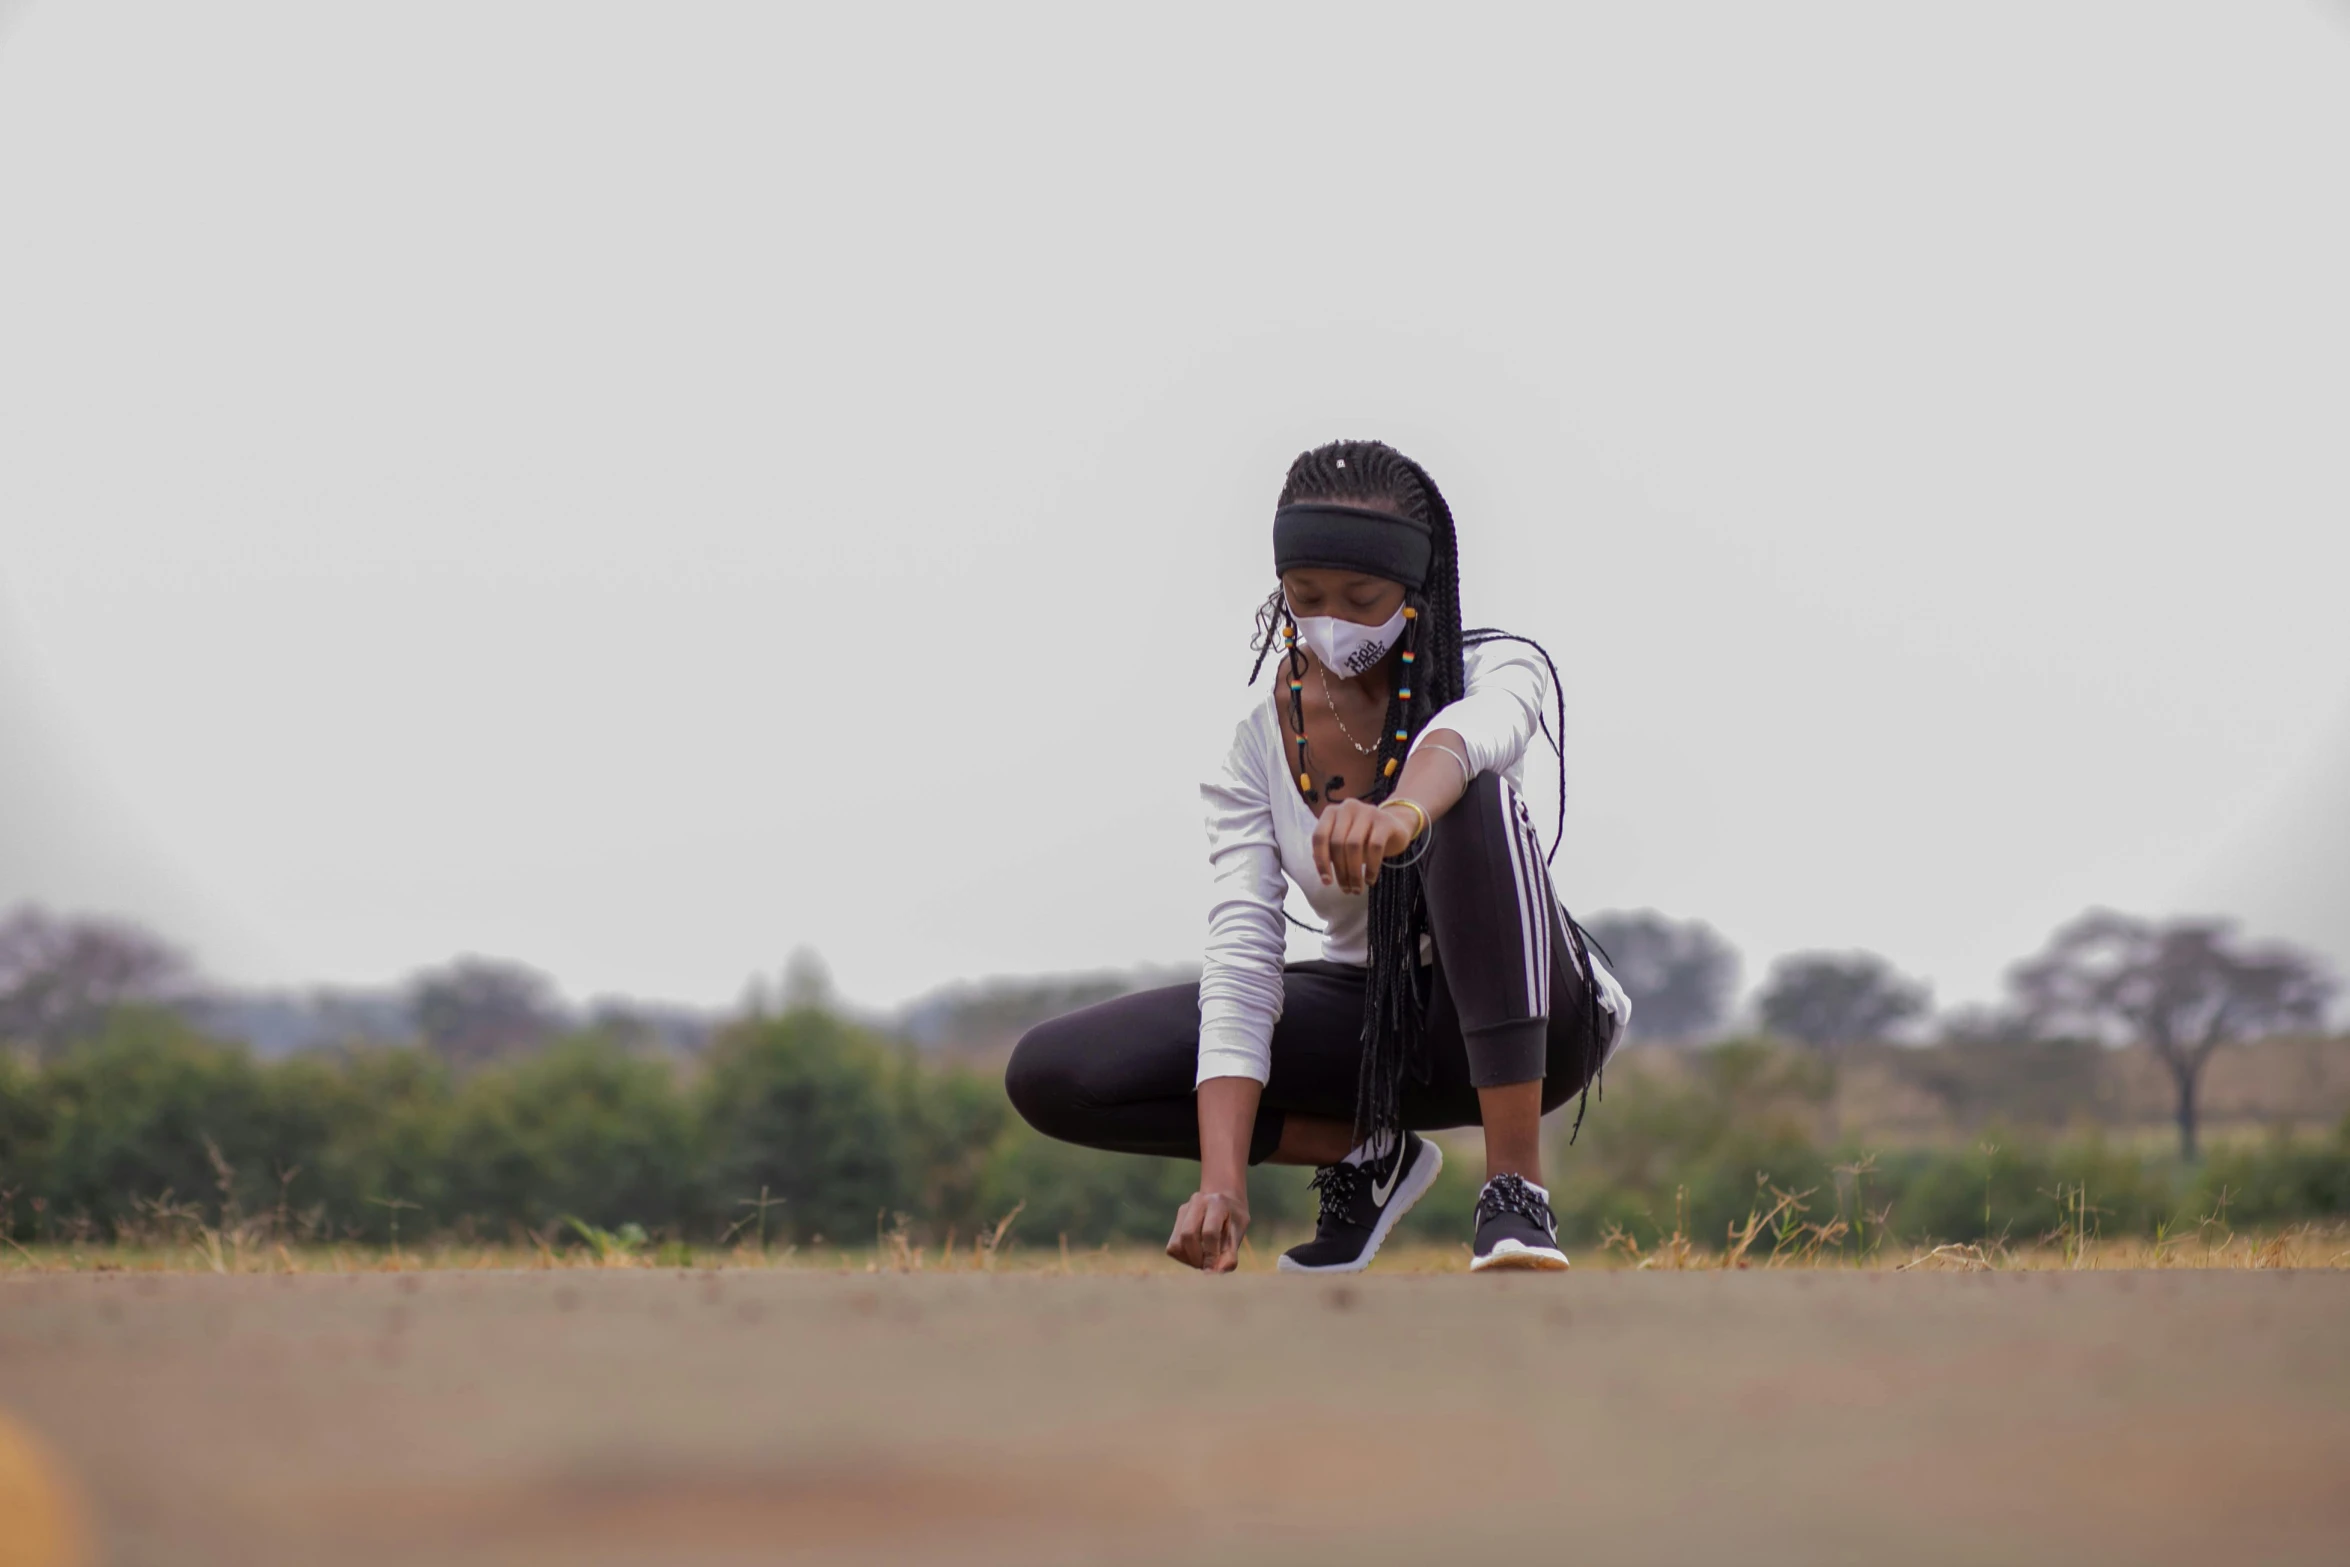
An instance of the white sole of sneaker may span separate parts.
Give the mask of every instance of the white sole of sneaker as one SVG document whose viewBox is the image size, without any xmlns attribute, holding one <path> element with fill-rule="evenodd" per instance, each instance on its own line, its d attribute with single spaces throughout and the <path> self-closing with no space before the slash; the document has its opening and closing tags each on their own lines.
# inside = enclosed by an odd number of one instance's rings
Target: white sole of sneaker
<svg viewBox="0 0 2350 1567">
<path fill-rule="evenodd" d="M 1431 1141 L 1423 1139 L 1425 1154 L 1415 1170 L 1408 1175 L 1381 1215 L 1361 1256 L 1350 1262 L 1316 1267 L 1295 1262 L 1285 1253 L 1277 1262 L 1277 1271 L 1307 1274 L 1333 1274 L 1359 1272 L 1367 1268 L 1374 1259 L 1394 1225 L 1432 1187 L 1443 1165 L 1441 1149 Z"/>
<path fill-rule="evenodd" d="M 1513 1239 L 1502 1239 L 1487 1256 L 1472 1259 L 1470 1271 L 1505 1270 L 1561 1271 L 1570 1267 L 1567 1257 L 1555 1248 L 1531 1247 Z"/>
</svg>

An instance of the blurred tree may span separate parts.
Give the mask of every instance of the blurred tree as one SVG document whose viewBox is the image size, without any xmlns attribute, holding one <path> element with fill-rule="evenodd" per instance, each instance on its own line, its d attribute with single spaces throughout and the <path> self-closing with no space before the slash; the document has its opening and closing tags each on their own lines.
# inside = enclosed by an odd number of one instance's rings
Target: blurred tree
<svg viewBox="0 0 2350 1567">
<path fill-rule="evenodd" d="M 500 1064 L 468 1078 L 458 1092 L 448 1136 L 445 1217 L 472 1216 L 479 1222 L 518 1222 L 537 1229 L 555 1227 L 571 1216 L 607 1229 L 632 1221 L 651 1229 L 696 1218 L 697 1138 L 692 1112 L 665 1063 L 637 1058 L 609 1039 L 592 1035 L 564 1039 L 523 1060 Z"/>
<path fill-rule="evenodd" d="M 1169 966 L 1069 974 L 1000 977 L 976 983 L 956 983 L 928 993 L 899 1010 L 893 1028 L 926 1051 L 947 1055 L 989 1057 L 1008 1052 L 1027 1029 L 1042 1021 L 1142 989 L 1192 982 L 1199 977 L 1197 967 Z"/>
<path fill-rule="evenodd" d="M 370 990 L 317 987 L 299 991 L 242 990 L 208 987 L 204 994 L 177 1007 L 194 1025 L 212 1037 L 245 1042 L 260 1059 L 280 1057 L 300 1051 L 363 1043 L 388 1044 L 412 1041 L 417 1035 L 407 996 L 393 989 Z"/>
<path fill-rule="evenodd" d="M 244 1050 L 207 1039 L 169 1011 L 121 1006 L 110 1011 L 102 1030 L 45 1071 L 47 1126 L 41 1183 L 54 1211 L 85 1213 L 105 1230 L 134 1220 L 140 1205 L 172 1198 L 218 1218 L 231 1207 L 263 1200 L 273 1159 L 300 1164 L 311 1151 L 279 1134 L 259 1071 Z"/>
<path fill-rule="evenodd" d="M 981 1074 L 952 1068 L 926 1070 L 910 1059 L 901 1068 L 898 1118 L 903 1131 L 914 1210 L 935 1230 L 956 1230 L 972 1236 L 1004 1215 L 979 1211 L 977 1204 L 987 1158 L 1014 1118 L 996 1073 Z"/>
<path fill-rule="evenodd" d="M 1017 1123 L 990 1148 L 975 1209 L 984 1220 L 1024 1204 L 1012 1234 L 1015 1240 L 1049 1249 L 1060 1239 L 1082 1246 L 1117 1240 L 1164 1244 L 1178 1210 L 1198 1186 L 1198 1165 L 1186 1161 L 1125 1156 L 1056 1142 Z M 1257 1243 L 1264 1246 L 1276 1231 L 1268 1205 L 1286 1195 L 1290 1211 L 1313 1211 L 1295 1198 L 1300 1188 L 1293 1173 L 1269 1166 L 1250 1173 L 1252 1225 Z"/>
<path fill-rule="evenodd" d="M 1936 1032 L 1939 1043 L 1956 1046 L 1985 1046 L 2037 1042 L 2040 1032 L 2030 1020 L 2009 1007 L 1972 1004 L 1952 1008 L 1939 1019 Z"/>
<path fill-rule="evenodd" d="M 1927 1012 L 1930 993 L 1925 985 L 1902 976 L 1884 959 L 1872 953 L 1798 953 L 1776 961 L 1758 1000 L 1760 1018 L 1770 1031 L 1822 1050 L 1883 1038 L 1892 1029 Z"/>
<path fill-rule="evenodd" d="M 0 1237 L 14 1234 L 14 1203 L 18 1194 L 45 1199 L 48 1168 L 47 1142 L 54 1113 L 53 1096 L 47 1079 L 13 1054 L 0 1052 L 0 1194 L 7 1194 L 8 1202 L 0 1205 Z"/>
<path fill-rule="evenodd" d="M 828 1013 L 803 1007 L 777 1018 L 739 1022 L 724 1032 L 710 1050 L 701 1089 L 702 1122 L 711 1161 L 712 1197 L 720 1209 L 767 1189 L 786 1200 L 779 1222 L 802 1241 L 820 1233 L 842 1243 L 866 1238 L 883 1211 L 906 1208 L 915 1195 L 896 1078 L 900 1063 L 877 1039 Z"/>
<path fill-rule="evenodd" d="M 607 997 L 589 1004 L 586 1029 L 636 1052 L 693 1054 L 705 1047 L 716 1025 L 712 1016 L 688 1007 Z"/>
<path fill-rule="evenodd" d="M 1685 1202 L 1692 1235 L 1710 1243 L 1725 1235 L 1729 1223 L 1752 1209 L 1760 1171 L 1790 1189 L 1832 1189 L 1831 1161 L 1812 1139 L 1832 1092 L 1833 1074 L 1819 1057 L 1747 1040 L 1715 1046 L 1676 1060 L 1676 1069 L 1619 1089 L 1611 1083 L 1607 1115 L 1594 1115 L 1578 1137 L 1574 1181 L 1553 1184 L 1560 1197 L 1555 1212 L 1563 1232 L 1595 1237 L 1612 1222 L 1629 1228 L 1675 1221 L 1677 1207 Z"/>
<path fill-rule="evenodd" d="M 409 988 L 411 1010 L 425 1043 L 454 1066 L 474 1065 L 539 1044 L 563 1030 L 564 1017 L 551 985 L 543 975 L 514 963 L 468 957 L 415 977 Z"/>
<path fill-rule="evenodd" d="M 762 974 L 754 973 L 747 980 L 736 1010 L 737 1016 L 755 1020 L 771 1017 L 776 1011 L 768 978 Z"/>
<path fill-rule="evenodd" d="M 799 946 L 789 956 L 783 974 L 781 992 L 783 1010 L 808 1009 L 831 1009 L 835 1003 L 831 974 L 819 952 L 809 946 Z"/>
<path fill-rule="evenodd" d="M 271 1092 L 278 1101 L 314 1120 L 320 1126 L 320 1144 L 291 1183 L 288 1198 L 300 1210 L 314 1209 L 326 1232 L 379 1241 L 387 1240 L 393 1211 L 383 1203 L 392 1200 L 418 1205 L 424 1219 L 447 1222 L 463 1216 L 450 1211 L 447 1195 L 455 1088 L 447 1064 L 429 1052 L 415 1047 L 364 1046 L 290 1059 L 271 1068 Z"/>
<path fill-rule="evenodd" d="M 2041 1029 L 2074 1025 L 2109 1037 L 2117 1032 L 2154 1050 L 2173 1078 L 2182 1159 L 2199 1159 L 2197 1096 L 2204 1067 L 2221 1046 L 2235 1040 L 2319 1023 L 2334 992 L 2333 981 L 2310 955 L 2280 944 L 2254 947 L 2237 939 L 2232 921 L 2189 918 L 2160 924 L 2105 910 L 2092 910 L 2056 933 L 2043 953 L 2014 967 L 2009 979 L 2023 1015 Z"/>
<path fill-rule="evenodd" d="M 1740 968 L 1737 952 L 1712 927 L 1700 921 L 1675 921 L 1653 910 L 1602 913 L 1587 923 L 1586 929 L 1604 951 L 1606 964 L 1632 998 L 1634 1027 L 1642 1037 L 1692 1044 L 1718 1031 L 1726 1017 Z"/>
<path fill-rule="evenodd" d="M 180 955 L 146 932 L 123 922 L 94 919 L 61 919 L 28 904 L 0 918 L 0 1042 L 29 1045 L 44 1059 L 71 1043 L 98 1034 L 112 1008 L 128 1004 L 159 1004 L 186 994 L 191 974 Z"/>
</svg>

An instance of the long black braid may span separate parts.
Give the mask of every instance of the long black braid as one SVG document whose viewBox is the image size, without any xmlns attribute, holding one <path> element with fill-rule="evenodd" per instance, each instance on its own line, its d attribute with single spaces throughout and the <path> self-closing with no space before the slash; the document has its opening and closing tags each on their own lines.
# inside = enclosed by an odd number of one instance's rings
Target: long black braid
<svg viewBox="0 0 2350 1567">
<path fill-rule="evenodd" d="M 1448 504 L 1426 470 L 1383 442 L 1342 440 L 1305 452 L 1292 463 L 1277 503 L 1329 501 L 1386 510 L 1430 525 L 1431 562 L 1425 583 L 1405 593 L 1409 619 L 1403 645 L 1415 657 L 1392 689 L 1367 799 L 1376 803 L 1390 796 L 1411 740 L 1437 711 L 1466 694 L 1465 647 L 1499 639 L 1529 642 L 1551 667 L 1554 691 L 1559 691 L 1556 667 L 1539 643 L 1490 628 L 1463 632 L 1456 529 Z M 1399 1127 L 1401 1086 L 1405 1072 L 1425 1083 L 1432 1069 L 1421 1041 L 1427 1001 L 1418 953 L 1429 925 L 1424 887 L 1415 860 L 1388 863 L 1370 890 L 1367 987 L 1354 1135 L 1361 1143 Z M 1252 686 L 1276 645 L 1287 644 L 1293 727 L 1301 756 L 1296 784 L 1309 803 L 1319 797 L 1313 770 L 1304 758 L 1304 722 L 1296 691 L 1306 666 L 1283 593 L 1277 587 L 1258 611 Z M 1587 980 L 1593 979 L 1585 936 L 1570 914 L 1565 919 L 1569 942 Z M 1603 1037 L 1596 981 L 1588 983 L 1594 1049 Z M 1562 752 L 1558 838 L 1564 838 L 1564 778 Z M 1559 693 L 1560 735 L 1564 730 L 1563 692 Z"/>
<path fill-rule="evenodd" d="M 1406 592 L 1406 646 L 1415 654 L 1410 675 L 1392 686 L 1367 799 L 1376 804 L 1390 795 L 1410 740 L 1434 712 L 1465 694 L 1457 543 L 1451 511 L 1431 478 L 1414 462 L 1380 441 L 1341 441 L 1300 454 L 1289 470 L 1278 502 L 1331 501 L 1385 510 L 1428 524 L 1433 539 L 1427 580 Z M 1425 893 L 1415 862 L 1389 863 L 1370 889 L 1366 1002 L 1354 1132 L 1358 1140 L 1370 1140 L 1398 1125 L 1401 1083 L 1407 1069 L 1424 1081 L 1430 1068 L 1420 1044 L 1426 1001 L 1418 957 L 1427 922 Z M 1279 628 L 1293 632 L 1286 605 L 1277 591 L 1259 615 L 1258 672 Z M 1293 696 L 1307 665 L 1291 636 L 1288 661 Z M 1317 797 L 1310 768 L 1301 770 L 1298 787 L 1309 801 Z M 1302 737 L 1302 717 L 1293 709 L 1293 723 Z"/>
<path fill-rule="evenodd" d="M 1474 647 L 1497 641 L 1515 641 L 1533 648 L 1542 658 L 1550 673 L 1558 730 L 1552 731 L 1548 715 L 1538 715 L 1538 722 L 1558 759 L 1557 827 L 1545 863 L 1553 863 L 1563 839 L 1566 801 L 1566 778 L 1562 739 L 1565 729 L 1563 685 L 1554 659 L 1538 641 L 1494 628 L 1476 628 L 1463 633 L 1463 646 Z M 1585 982 L 1588 1012 L 1586 1021 L 1592 1050 L 1599 1052 L 1605 1026 L 1591 950 L 1600 945 L 1561 904 L 1562 919 L 1571 953 Z M 1568 1141 L 1574 1142 L 1595 1089 L 1605 1098 L 1600 1072 L 1595 1064 L 1585 1083 Z"/>
</svg>

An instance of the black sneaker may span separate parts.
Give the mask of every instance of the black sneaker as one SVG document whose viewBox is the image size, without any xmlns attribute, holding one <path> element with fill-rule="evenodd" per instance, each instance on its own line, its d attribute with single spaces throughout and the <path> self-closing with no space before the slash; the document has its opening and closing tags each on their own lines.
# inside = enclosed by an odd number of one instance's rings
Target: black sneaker
<svg viewBox="0 0 2350 1567">
<path fill-rule="evenodd" d="M 1565 1270 L 1570 1264 L 1558 1246 L 1546 1192 L 1515 1174 L 1505 1173 L 1490 1180 L 1480 1192 L 1476 1210 L 1477 1220 L 1471 1270 L 1502 1269 Z"/>
<path fill-rule="evenodd" d="M 1278 1260 L 1279 1271 L 1324 1273 L 1360 1271 L 1368 1266 L 1396 1222 L 1427 1192 L 1442 1167 L 1442 1152 L 1432 1143 L 1407 1130 L 1395 1155 L 1366 1164 L 1338 1164 L 1318 1168 L 1310 1183 L 1321 1195 L 1315 1239 L 1290 1249 Z"/>
</svg>

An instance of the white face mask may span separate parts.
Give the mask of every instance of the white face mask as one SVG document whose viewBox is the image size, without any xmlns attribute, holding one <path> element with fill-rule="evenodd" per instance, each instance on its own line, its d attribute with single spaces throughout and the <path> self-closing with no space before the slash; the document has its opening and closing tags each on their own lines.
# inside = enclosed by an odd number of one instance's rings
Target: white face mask
<svg viewBox="0 0 2350 1567">
<path fill-rule="evenodd" d="M 1380 662 L 1398 643 L 1406 620 L 1401 605 L 1383 625 L 1373 626 L 1329 616 L 1298 616 L 1292 611 L 1300 639 L 1325 667 L 1347 679 L 1356 678 Z"/>
</svg>

